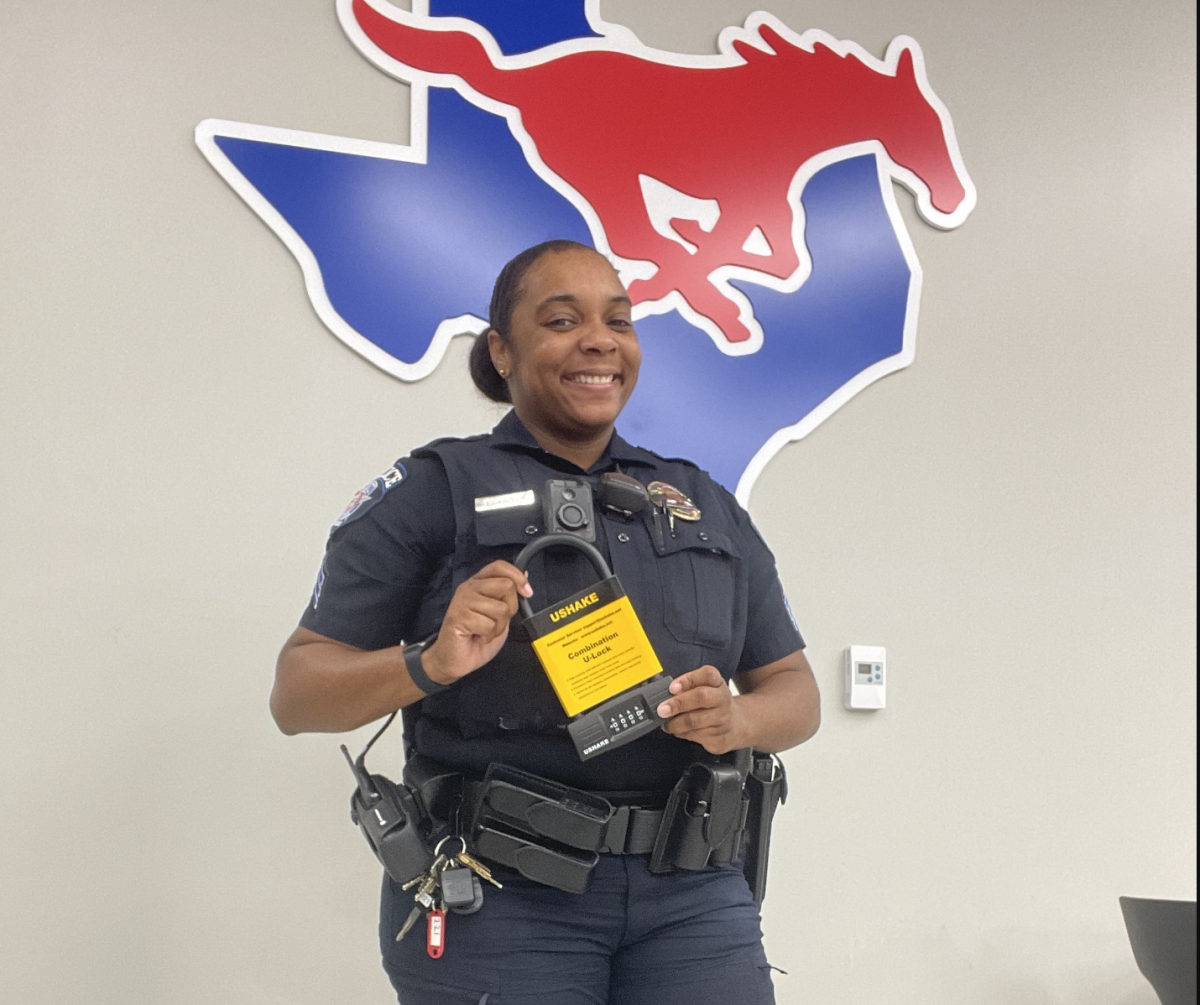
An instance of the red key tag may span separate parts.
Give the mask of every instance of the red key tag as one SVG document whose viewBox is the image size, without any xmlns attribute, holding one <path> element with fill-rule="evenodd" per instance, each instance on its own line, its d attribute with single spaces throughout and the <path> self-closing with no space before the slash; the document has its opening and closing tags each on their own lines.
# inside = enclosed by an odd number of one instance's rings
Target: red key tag
<svg viewBox="0 0 1200 1005">
<path fill-rule="evenodd" d="M 430 957 L 436 959 L 441 957 L 444 949 L 445 911 L 438 909 L 429 911 L 427 925 L 427 952 Z"/>
</svg>

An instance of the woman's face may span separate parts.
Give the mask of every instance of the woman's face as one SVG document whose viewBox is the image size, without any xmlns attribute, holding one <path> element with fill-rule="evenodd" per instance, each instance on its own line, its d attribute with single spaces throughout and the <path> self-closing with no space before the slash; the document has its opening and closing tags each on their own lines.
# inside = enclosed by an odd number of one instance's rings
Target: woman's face
<svg viewBox="0 0 1200 1005">
<path fill-rule="evenodd" d="M 489 334 L 489 347 L 498 370 L 506 374 L 513 405 L 524 422 L 567 439 L 595 436 L 611 428 L 635 386 L 642 357 L 631 318 L 631 302 L 613 267 L 598 253 L 580 249 L 545 253 L 527 271 L 521 283 L 519 299 L 512 312 L 509 343 L 505 343 L 494 331 Z"/>
</svg>

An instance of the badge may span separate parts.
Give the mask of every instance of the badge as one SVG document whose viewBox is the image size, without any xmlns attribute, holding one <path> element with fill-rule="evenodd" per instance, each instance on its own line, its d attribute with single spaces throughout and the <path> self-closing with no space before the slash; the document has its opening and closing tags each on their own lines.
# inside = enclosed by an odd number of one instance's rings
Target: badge
<svg viewBox="0 0 1200 1005">
<path fill-rule="evenodd" d="M 674 531 L 674 522 L 676 518 L 688 522 L 694 522 L 701 519 L 701 510 L 687 496 L 674 486 L 660 481 L 652 481 L 647 488 L 651 501 L 669 517 L 672 535 Z"/>
</svg>

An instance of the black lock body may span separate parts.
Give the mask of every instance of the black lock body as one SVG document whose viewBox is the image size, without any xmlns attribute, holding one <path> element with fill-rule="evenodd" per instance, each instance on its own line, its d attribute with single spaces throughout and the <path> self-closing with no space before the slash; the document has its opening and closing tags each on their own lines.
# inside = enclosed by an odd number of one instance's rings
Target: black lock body
<svg viewBox="0 0 1200 1005">
<path fill-rule="evenodd" d="M 669 697 L 672 678 L 665 674 L 659 674 L 647 681 L 612 698 L 593 709 L 581 713 L 567 727 L 582 761 L 626 744 L 658 728 L 664 720 L 657 715 L 657 707 Z"/>
</svg>

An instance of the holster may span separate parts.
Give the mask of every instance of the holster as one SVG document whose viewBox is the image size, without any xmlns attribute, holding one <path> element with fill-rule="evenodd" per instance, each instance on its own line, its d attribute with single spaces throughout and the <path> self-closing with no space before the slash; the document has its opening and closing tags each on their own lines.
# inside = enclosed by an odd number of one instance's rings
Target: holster
<svg viewBox="0 0 1200 1005">
<path fill-rule="evenodd" d="M 786 801 L 787 793 L 786 771 L 779 757 L 756 752 L 745 785 L 748 807 L 744 845 L 745 849 L 744 873 L 756 903 L 761 905 L 765 898 L 770 841 L 773 818 L 778 805 Z"/>
<path fill-rule="evenodd" d="M 743 793 L 743 786 L 750 768 L 751 750 L 737 750 L 718 763 L 695 762 L 686 769 L 670 795 L 650 858 L 649 869 L 652 873 L 669 873 L 677 869 L 700 870 L 710 865 L 727 864 L 737 856 L 747 815 L 748 802 Z"/>
</svg>

